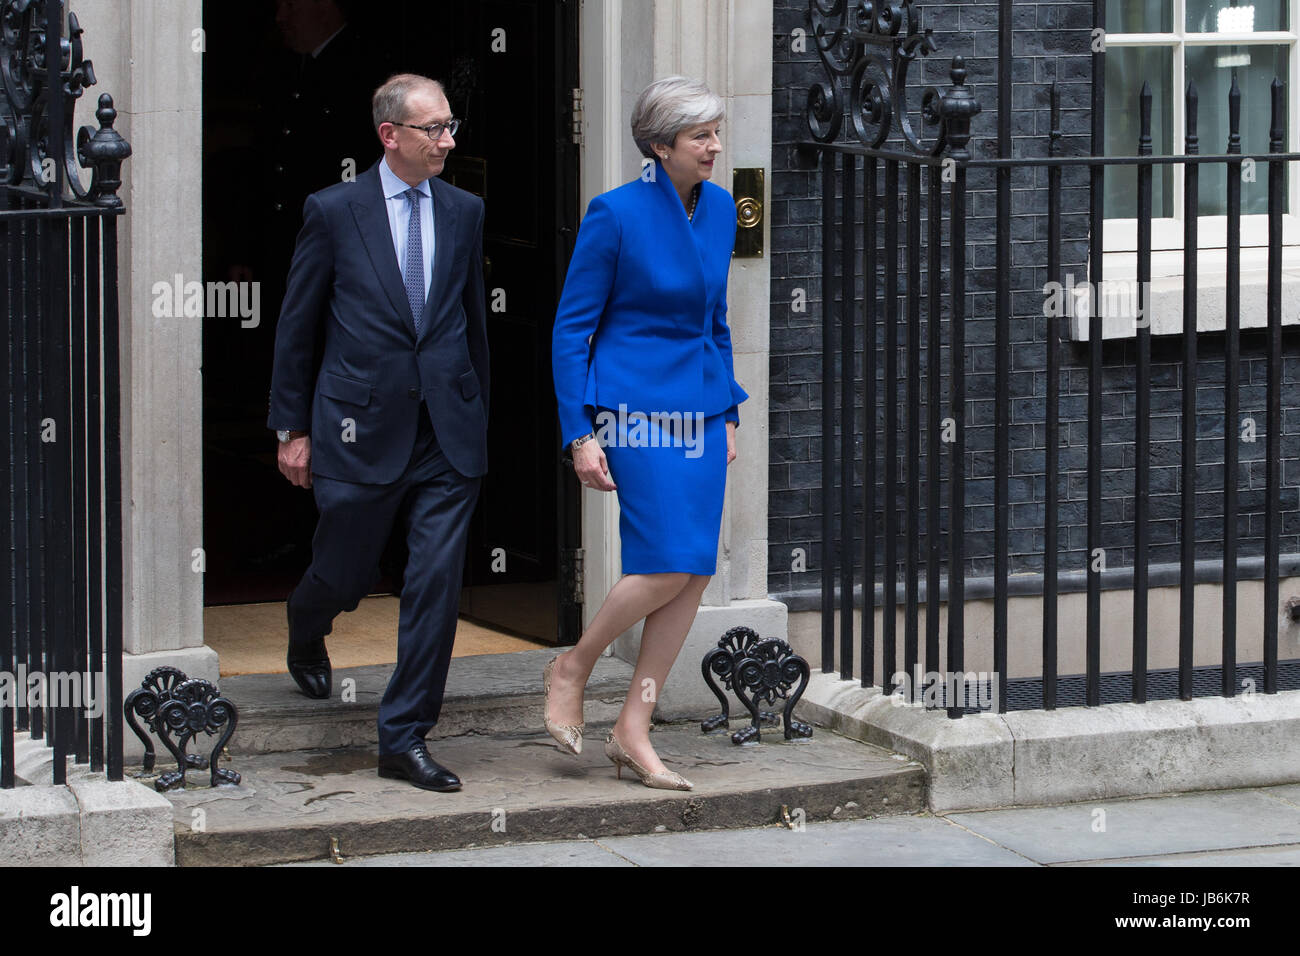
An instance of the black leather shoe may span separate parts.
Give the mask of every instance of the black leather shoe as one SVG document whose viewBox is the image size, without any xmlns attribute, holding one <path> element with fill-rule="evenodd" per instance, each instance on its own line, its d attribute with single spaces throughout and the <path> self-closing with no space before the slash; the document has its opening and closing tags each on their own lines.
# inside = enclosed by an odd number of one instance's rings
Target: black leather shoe
<svg viewBox="0 0 1300 956">
<path fill-rule="evenodd" d="M 379 756 L 378 773 L 379 777 L 407 780 L 417 787 L 438 792 L 453 792 L 461 789 L 461 781 L 457 775 L 433 760 L 423 742 L 418 742 L 405 753 Z"/>
<path fill-rule="evenodd" d="M 323 637 L 307 642 L 295 642 L 291 616 L 289 616 L 289 641 L 286 662 L 289 673 L 302 691 L 307 697 L 315 699 L 327 699 L 331 696 L 332 682 L 332 669 Z"/>
</svg>

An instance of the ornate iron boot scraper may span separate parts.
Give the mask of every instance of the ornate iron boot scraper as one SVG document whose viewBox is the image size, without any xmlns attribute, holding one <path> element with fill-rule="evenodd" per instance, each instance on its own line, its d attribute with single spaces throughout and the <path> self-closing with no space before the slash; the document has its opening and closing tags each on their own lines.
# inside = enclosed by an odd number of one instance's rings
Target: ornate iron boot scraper
<svg viewBox="0 0 1300 956">
<path fill-rule="evenodd" d="M 729 719 L 729 701 L 714 677 L 721 679 L 725 689 L 733 691 L 750 714 L 751 724 L 730 735 L 737 745 L 761 740 L 760 723 L 775 724 L 778 719 L 773 712 L 758 710 L 763 703 L 774 704 L 778 698 L 786 700 L 782 716 L 785 740 L 810 738 L 813 734 L 812 725 L 793 719 L 793 709 L 806 689 L 810 675 L 809 665 L 785 642 L 778 639 L 763 639 L 751 628 L 741 626 L 729 629 L 702 660 L 701 668 L 704 679 L 721 704 L 721 713 L 702 721 L 702 730 L 707 733 L 726 726 Z"/>
</svg>

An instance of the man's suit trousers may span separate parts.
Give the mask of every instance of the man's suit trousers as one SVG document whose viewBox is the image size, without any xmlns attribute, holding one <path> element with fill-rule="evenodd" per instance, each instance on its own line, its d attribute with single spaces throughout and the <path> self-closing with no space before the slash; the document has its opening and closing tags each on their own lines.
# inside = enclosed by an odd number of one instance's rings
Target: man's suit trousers
<svg viewBox="0 0 1300 956">
<path fill-rule="evenodd" d="M 401 593 L 397 664 L 379 708 L 379 754 L 402 754 L 423 738 L 438 720 L 455 634 L 468 530 L 482 478 L 467 478 L 450 466 L 439 448 L 427 411 L 422 406 L 419 429 L 410 461 L 398 480 L 386 485 L 359 484 L 313 475 L 313 487 L 320 516 L 313 541 L 313 561 L 288 600 L 295 638 L 305 642 L 327 635 L 338 612 L 355 609 L 377 582 L 379 561 L 395 521 L 404 528 L 409 555 Z"/>
</svg>

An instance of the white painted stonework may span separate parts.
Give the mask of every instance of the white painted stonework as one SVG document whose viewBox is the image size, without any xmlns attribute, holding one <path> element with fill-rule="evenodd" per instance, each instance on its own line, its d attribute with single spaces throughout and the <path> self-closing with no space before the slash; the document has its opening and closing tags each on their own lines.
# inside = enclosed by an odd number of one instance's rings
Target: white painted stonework
<svg viewBox="0 0 1300 956">
<path fill-rule="evenodd" d="M 770 188 L 771 152 L 771 56 L 772 8 L 770 0 L 608 0 L 584 5 L 581 27 L 582 68 L 586 126 L 582 173 L 583 206 L 595 195 L 638 176 L 642 159 L 630 136 L 629 119 L 637 95 L 652 79 L 677 73 L 699 78 L 724 99 L 723 148 L 712 181 L 730 190 L 734 168 L 762 168 Z M 770 259 L 736 259 L 729 279 L 728 300 L 736 376 L 751 398 L 741 406 L 741 426 L 737 433 L 738 459 L 731 467 L 720 545 L 718 572 L 704 598 L 705 606 L 721 606 L 733 599 L 766 599 L 768 328 Z M 592 615 L 619 573 L 616 549 L 617 505 L 612 496 L 588 490 L 585 494 L 584 546 L 588 555 L 587 615 Z M 771 232 L 764 221 L 765 249 Z"/>
<path fill-rule="evenodd" d="M 194 49 L 202 23 L 202 0 L 71 0 L 70 6 L 85 30 L 86 56 L 93 60 L 98 81 L 79 102 L 76 123 L 94 125 L 93 111 L 100 92 L 112 93 L 119 116 L 115 127 L 132 144 L 133 154 L 124 165 L 122 195 L 128 213 L 119 221 L 121 313 L 125 651 L 130 655 L 180 651 L 195 672 L 216 671 L 216 654 L 202 646 L 203 579 L 192 568 L 195 549 L 202 546 L 202 440 L 201 319 L 155 319 L 150 308 L 152 283 L 181 274 L 188 280 L 201 278 L 202 54 Z"/>
<path fill-rule="evenodd" d="M 730 191 L 735 168 L 762 168 L 769 195 L 763 196 L 764 208 L 770 207 L 771 162 L 772 10 L 771 0 L 609 0 L 584 4 L 581 25 L 582 72 L 586 123 L 582 171 L 583 208 L 596 195 L 638 176 L 642 158 L 631 137 L 629 123 L 636 96 L 653 79 L 678 73 L 702 80 L 725 101 L 721 152 L 712 181 Z M 717 572 L 704 595 L 703 605 L 661 697 L 659 716 L 701 715 L 717 705 L 697 675 L 700 657 L 730 627 L 742 624 L 757 628 L 764 637 L 786 638 L 785 606 L 767 599 L 768 383 L 770 258 L 734 259 L 728 282 L 728 314 L 737 380 L 750 396 L 740 409 L 736 461 L 730 466 L 720 539 Z M 585 612 L 588 622 L 619 575 L 617 544 L 618 511 L 615 496 L 585 489 L 583 537 L 587 570 Z M 613 644 L 614 655 L 635 662 L 640 630 L 636 627 Z M 770 224 L 764 218 L 764 249 L 770 249 Z"/>
</svg>

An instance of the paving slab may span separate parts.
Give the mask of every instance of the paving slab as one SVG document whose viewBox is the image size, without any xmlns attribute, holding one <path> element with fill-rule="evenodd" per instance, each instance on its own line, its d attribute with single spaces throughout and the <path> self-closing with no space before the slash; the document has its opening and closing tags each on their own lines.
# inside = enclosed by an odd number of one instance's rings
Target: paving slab
<svg viewBox="0 0 1300 956">
<path fill-rule="evenodd" d="M 869 820 L 806 824 L 801 831 L 781 825 L 733 830 L 660 834 L 413 854 L 395 854 L 344 861 L 366 866 L 748 866 L 1006 866 L 1021 867 L 1038 865 L 938 817 L 925 814 L 882 817 Z M 284 865 L 289 866 L 330 866 L 326 861 Z"/>
<path fill-rule="evenodd" d="M 907 815 L 859 821 L 807 824 L 801 831 L 784 827 L 612 838 L 602 838 L 598 843 L 638 866 L 800 866 L 1013 866 L 1035 866 L 1033 862 L 936 817 Z"/>
<path fill-rule="evenodd" d="M 533 843 L 475 849 L 393 854 L 345 859 L 341 865 L 330 861 L 313 861 L 279 864 L 283 867 L 329 867 L 338 865 L 368 867 L 537 867 L 561 866 L 570 867 L 631 867 L 636 865 L 592 841 L 566 841 L 562 842 Z"/>
<path fill-rule="evenodd" d="M 1256 788 L 1230 791 L 1202 792 L 1151 798 L 1097 800 L 1063 806 L 950 813 L 946 818 L 1030 859 L 1045 863 L 1155 856 L 1200 851 L 1300 843 L 1300 808 Z"/>
<path fill-rule="evenodd" d="M 1262 791 L 1275 798 L 1300 807 L 1300 784 L 1293 784 L 1270 787 Z"/>
<path fill-rule="evenodd" d="M 1273 847 L 1259 847 L 1206 852 L 1069 863 L 1060 865 L 1072 867 L 1198 867 L 1300 867 L 1300 845 Z"/>
<path fill-rule="evenodd" d="M 1042 865 L 969 830 L 955 819 L 923 812 L 855 821 L 808 824 L 802 832 L 778 826 L 721 831 L 674 833 L 541 843 L 423 853 L 404 853 L 348 859 L 344 864 L 366 866 L 712 866 L 716 865 L 779 866 L 1033 866 Z M 1063 862 L 1051 865 L 1063 867 L 1300 867 L 1300 843 Z M 1232 791 L 1220 795 L 1239 802 L 1243 813 L 1260 793 L 1268 797 L 1294 796 L 1295 787 L 1285 786 L 1265 789 Z M 1003 822 L 1026 819 L 1037 812 L 1035 807 L 998 811 Z M 1162 798 L 1169 816 L 1182 820 L 1184 796 Z M 331 866 L 324 861 L 289 865 Z M 984 813 L 960 814 L 963 820 Z"/>
<path fill-rule="evenodd" d="M 395 665 L 381 664 L 333 671 L 333 696 L 328 700 L 314 700 L 304 696 L 287 673 L 228 676 L 220 682 L 221 691 L 239 708 L 238 728 L 227 749 L 235 755 L 325 748 L 374 746 L 377 742 L 377 709 Z M 541 729 L 542 669 L 556 653 L 555 648 L 452 658 L 440 720 L 429 740 L 459 735 L 535 732 Z M 632 665 L 611 656 L 600 657 L 587 686 L 585 716 L 589 727 L 612 726 L 621 707 L 633 670 Z"/>
<path fill-rule="evenodd" d="M 658 725 L 651 739 L 666 765 L 696 783 L 689 792 L 649 790 L 628 774 L 617 780 L 599 734 L 589 735 L 579 757 L 561 752 L 547 735 L 461 736 L 430 742 L 433 757 L 461 775 L 465 789 L 453 794 L 432 793 L 376 776 L 376 751 L 366 748 L 244 755 L 225 764 L 244 775 L 241 786 L 208 789 L 202 773 L 194 775 L 195 788 L 172 795 L 178 864 L 248 865 L 326 858 L 333 838 L 344 857 L 484 845 L 767 824 L 780 820 L 782 807 L 803 809 L 806 822 L 912 812 L 923 809 L 925 781 L 921 766 L 898 755 L 821 730 L 810 741 L 784 741 L 779 732 L 765 734 L 762 743 L 737 748 L 726 734 L 702 735 L 696 725 Z"/>
</svg>

